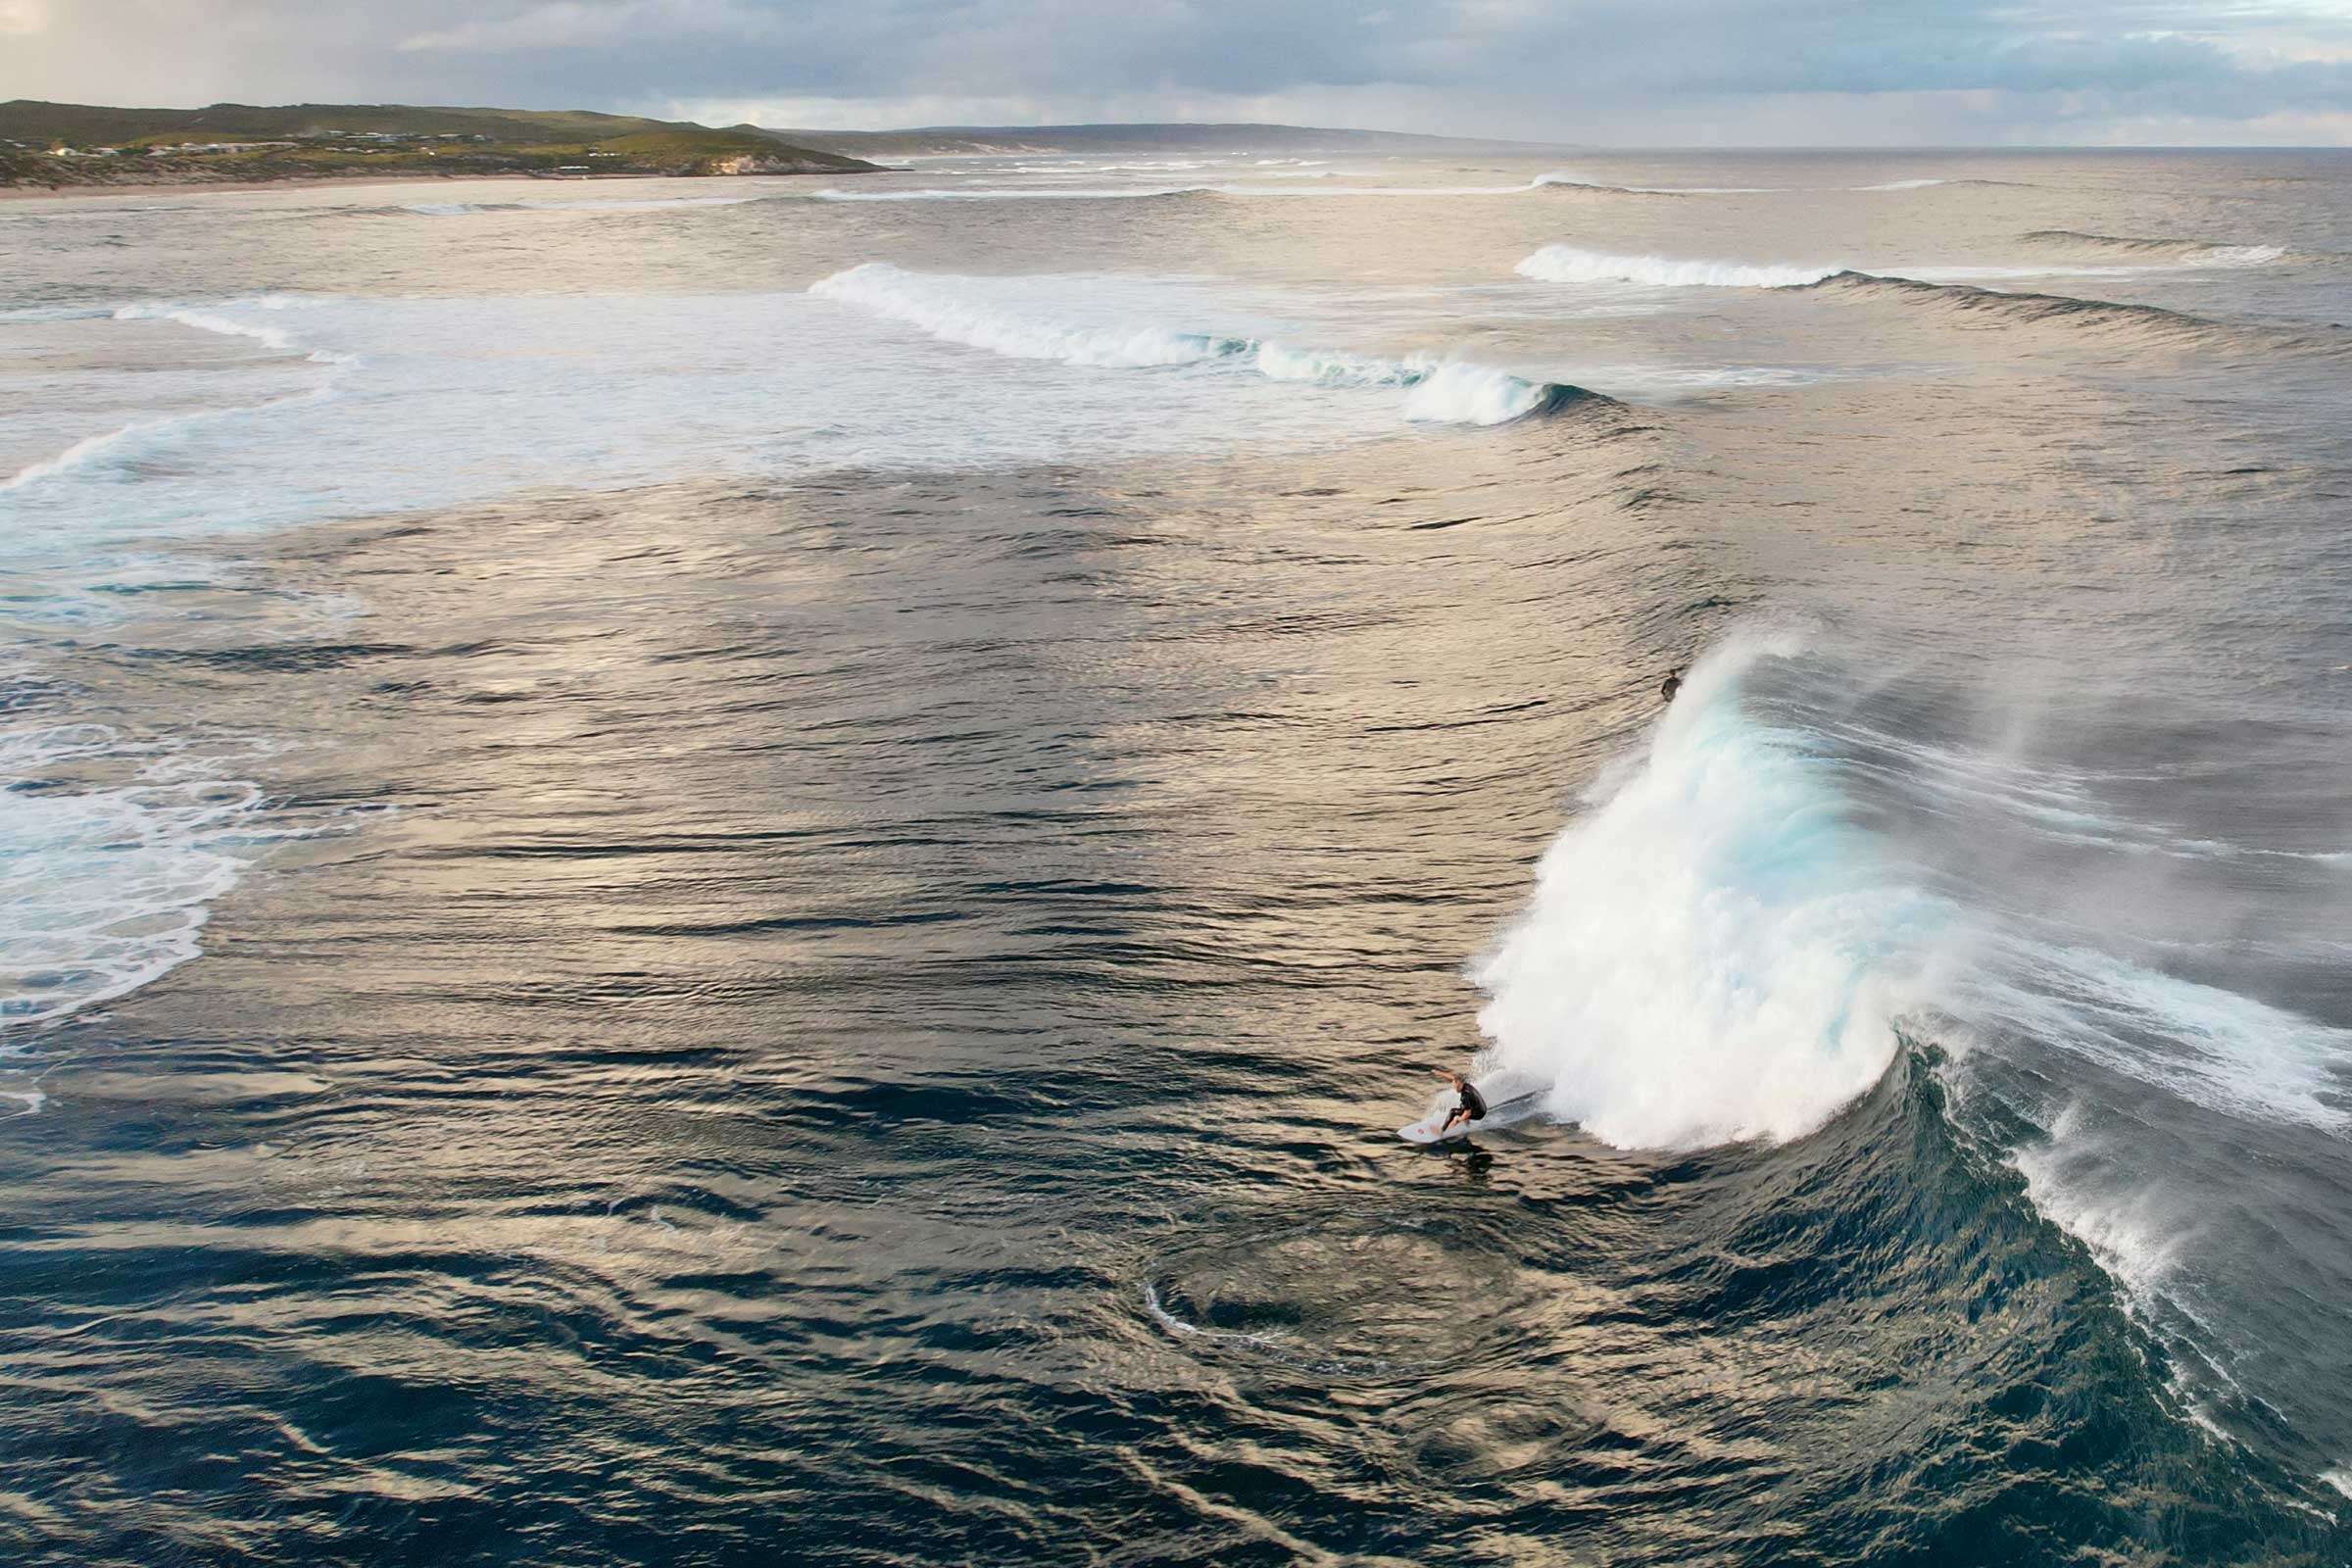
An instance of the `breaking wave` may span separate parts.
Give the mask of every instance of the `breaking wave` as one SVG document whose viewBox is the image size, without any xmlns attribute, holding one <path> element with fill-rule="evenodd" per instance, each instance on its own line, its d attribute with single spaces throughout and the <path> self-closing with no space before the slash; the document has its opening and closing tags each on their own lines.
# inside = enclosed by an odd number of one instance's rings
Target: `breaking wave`
<svg viewBox="0 0 2352 1568">
<path fill-rule="evenodd" d="M 1491 197 L 1520 195 L 1545 190 L 1619 195 L 1663 196 L 1721 192 L 1620 186 L 1584 180 L 1562 172 L 1552 172 L 1521 183 L 1496 185 L 1432 185 L 1416 186 L 1321 184 L 1311 185 L 1193 184 L 1147 186 L 1076 187 L 1040 184 L 940 187 L 889 190 L 854 190 L 826 187 L 808 193 L 808 199 L 845 203 L 1136 200 L 1184 197 L 1216 197 L 1307 200 L 1350 198 Z M 1339 178 L 1324 172 L 1306 175 L 1251 171 L 1258 178 Z"/>
<path fill-rule="evenodd" d="M 176 779 L 156 776 L 154 763 L 126 782 L 88 790 L 61 789 L 41 782 L 52 769 L 122 758 L 126 748 L 116 732 L 95 724 L 0 734 L 0 846 L 10 865 L 12 887 L 0 971 L 0 1027 L 43 1026 L 75 1010 L 124 995 L 196 956 L 210 905 L 235 882 L 246 860 L 237 848 L 261 810 L 260 786 L 234 777 Z"/>
<path fill-rule="evenodd" d="M 297 309 L 304 303 L 293 295 L 271 294 L 225 302 L 221 307 L 202 308 L 168 302 L 138 302 L 118 307 L 110 313 L 115 320 L 164 320 L 213 334 L 249 339 L 276 352 L 289 353 L 298 351 L 293 331 L 269 322 L 249 321 L 220 314 L 220 309 L 252 309 L 275 313 Z M 331 365 L 350 364 L 350 357 L 317 349 L 306 356 L 314 363 Z"/>
<path fill-rule="evenodd" d="M 1902 192 L 1941 186 L 2026 188 L 2029 182 L 1983 178 L 1917 177 L 1857 186 L 1847 188 L 1859 192 Z"/>
<path fill-rule="evenodd" d="M 1829 763 L 1741 710 L 1741 683 L 1760 661 L 1796 652 L 1794 640 L 1761 636 L 1737 641 L 1698 664 L 1638 763 L 1601 787 L 1541 859 L 1531 906 L 1472 973 L 1490 999 L 1478 1021 L 1491 1042 L 1480 1068 L 1544 1081 L 1546 1111 L 1617 1146 L 1678 1148 L 1809 1133 L 1878 1082 L 1896 1055 L 1896 1017 L 1928 996 L 1936 944 L 1950 928 L 1950 908 L 1905 876 L 1847 816 Z"/>
<path fill-rule="evenodd" d="M 1202 367 L 1250 371 L 1273 380 L 1332 388 L 1393 388 L 1404 391 L 1403 417 L 1415 421 L 1493 425 L 1584 403 L 1608 401 L 1582 388 L 1527 380 L 1496 368 L 1417 355 L 1395 359 L 1286 345 L 1256 337 L 1183 330 L 1155 324 L 1083 325 L 1006 312 L 955 277 L 911 272 L 886 263 L 869 263 L 833 274 L 812 285 L 809 293 L 864 308 L 944 340 L 1015 358 L 1109 368 Z"/>
<path fill-rule="evenodd" d="M 1957 282 L 1940 282 L 1841 270 L 1814 285 L 1822 289 L 1892 299 L 1955 314 L 2024 324 L 2062 323 L 2083 331 L 2132 332 L 2151 342 L 2225 344 L 2273 351 L 2339 354 L 2352 344 L 2341 328 L 2294 329 L 2226 322 L 2155 306 L 2043 293 L 1999 291 Z"/>
<path fill-rule="evenodd" d="M 1514 269 L 1520 275 L 1550 283 L 1617 282 L 1646 286 L 1777 289 L 1821 288 L 1900 299 L 1967 315 L 2023 322 L 2064 322 L 2095 330 L 2132 329 L 2154 339 L 2230 341 L 2267 349 L 2340 352 L 2349 345 L 2341 329 L 2298 330 L 2219 321 L 2161 307 L 2047 293 L 1995 289 L 1963 279 L 2047 277 L 2048 269 L 2001 267 L 1919 269 L 1913 276 L 1832 266 L 1759 264 L 1608 254 L 1550 244 L 1523 259 Z M 2269 247 L 2203 247 L 2201 258 L 2168 252 L 2162 266 L 2255 267 L 2281 254 Z M 2094 269 L 2124 276 L 2135 268 Z"/>
<path fill-rule="evenodd" d="M 1739 263 L 1605 254 L 1564 245 L 1547 245 L 1522 260 L 1514 270 L 1523 276 L 1548 282 L 1625 282 L 1664 287 L 1791 288 L 1815 284 L 1839 272 L 1840 268 Z"/>
<path fill-rule="evenodd" d="M 2162 237 L 2120 236 L 2062 229 L 2042 229 L 2029 232 L 2022 237 L 2032 243 L 2142 258 L 2171 260 L 2192 266 L 2244 267 L 2267 265 L 2287 255 L 2282 247 L 2213 242 Z"/>
<path fill-rule="evenodd" d="M 1075 188 L 1041 186 L 992 187 L 924 188 L 907 190 L 855 191 L 826 187 L 809 193 L 809 199 L 825 202 L 854 203 L 1015 201 L 1134 200 L 1205 195 L 1212 193 L 1209 186 L 1179 186 L 1117 188 Z"/>
<path fill-rule="evenodd" d="M 1578 173 L 1566 171 L 1555 171 L 1540 176 L 1533 182 L 1535 188 L 1548 188 L 1612 195 L 1664 196 L 1768 194 L 1783 192 L 1787 187 L 1680 186 L 1671 187 L 1636 186 L 1589 179 Z"/>
<path fill-rule="evenodd" d="M 151 440 L 221 420 L 332 396 L 332 378 L 307 390 L 246 404 L 229 404 L 125 422 L 114 428 L 76 440 L 51 456 L 30 462 L 0 481 L 0 495 L 17 491 L 136 452 Z M 300 302 L 289 296 L 262 296 L 205 308 L 166 302 L 137 302 L 110 307 L 60 308 L 52 311 L 8 313 L 11 319 L 98 319 L 166 321 L 191 329 L 255 343 L 273 354 L 300 355 L 312 364 L 341 368 L 357 363 L 354 356 L 323 350 L 305 350 L 290 329 L 270 322 L 239 319 L 220 312 L 248 308 L 276 312 L 296 307 Z"/>
</svg>

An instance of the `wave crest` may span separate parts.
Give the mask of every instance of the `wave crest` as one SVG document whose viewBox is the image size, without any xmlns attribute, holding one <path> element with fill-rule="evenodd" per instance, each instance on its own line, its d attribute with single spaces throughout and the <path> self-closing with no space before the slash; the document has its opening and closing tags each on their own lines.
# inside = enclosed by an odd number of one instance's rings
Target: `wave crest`
<svg viewBox="0 0 2352 1568">
<path fill-rule="evenodd" d="M 2168 259 L 2198 267 L 2260 267 L 2281 259 L 2287 254 L 2282 247 L 2205 241 L 2156 236 L 2129 236 L 2061 229 L 2044 229 L 2027 232 L 2023 237 L 2029 243 L 2136 257 Z"/>
<path fill-rule="evenodd" d="M 1417 355 L 1392 359 L 1282 344 L 1250 336 L 1189 331 L 1154 324 L 1084 325 L 1008 313 L 973 295 L 956 277 L 911 272 L 887 263 L 867 263 L 831 275 L 810 286 L 810 293 L 860 307 L 920 329 L 933 337 L 1012 357 L 1098 368 L 1134 368 L 1208 366 L 1250 370 L 1271 380 L 1336 388 L 1391 387 L 1406 391 L 1403 417 L 1417 421 L 1494 425 L 1587 402 L 1608 401 L 1582 388 L 1527 380 L 1496 368 Z"/>
<path fill-rule="evenodd" d="M 1812 285 L 1838 273 L 1839 267 L 1752 264 L 1607 254 L 1557 244 L 1544 247 L 1518 263 L 1515 270 L 1522 275 L 1548 282 L 1626 282 L 1663 287 L 1728 287 L 1786 288 Z"/>
<path fill-rule="evenodd" d="M 1851 823 L 1825 762 L 1741 711 L 1740 684 L 1758 662 L 1797 652 L 1792 638 L 1747 637 L 1701 661 L 1642 758 L 1545 851 L 1530 906 L 1472 974 L 1490 999 L 1479 1019 L 1491 1042 L 1481 1069 L 1520 1072 L 1546 1083 L 1546 1110 L 1621 1147 L 1690 1147 L 1758 1138 L 1785 1140 L 1812 1131 L 1881 1079 L 1898 1048 L 1894 1019 L 1928 996 L 1931 962 L 1949 916 L 1943 904 L 1883 860 L 1870 837 Z"/>
</svg>

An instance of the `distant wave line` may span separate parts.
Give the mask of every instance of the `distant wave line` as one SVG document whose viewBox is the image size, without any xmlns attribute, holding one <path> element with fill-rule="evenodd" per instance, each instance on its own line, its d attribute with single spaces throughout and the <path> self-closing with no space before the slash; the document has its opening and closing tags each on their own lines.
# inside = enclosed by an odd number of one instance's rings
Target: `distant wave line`
<svg viewBox="0 0 2352 1568">
<path fill-rule="evenodd" d="M 1610 401 L 1580 387 L 1528 380 L 1494 368 L 1419 355 L 1394 360 L 1338 351 L 1292 347 L 1245 335 L 1181 330 L 1153 324 L 1105 326 L 1074 324 L 1003 312 L 953 275 L 914 273 L 887 263 L 868 263 L 837 272 L 811 285 L 809 293 L 859 307 L 916 328 L 935 338 L 1011 357 L 1109 368 L 1152 368 L 1220 365 L 1252 370 L 1268 379 L 1330 388 L 1395 388 L 1405 392 L 1404 418 L 1414 421 L 1494 425 L 1582 403 Z"/>
</svg>

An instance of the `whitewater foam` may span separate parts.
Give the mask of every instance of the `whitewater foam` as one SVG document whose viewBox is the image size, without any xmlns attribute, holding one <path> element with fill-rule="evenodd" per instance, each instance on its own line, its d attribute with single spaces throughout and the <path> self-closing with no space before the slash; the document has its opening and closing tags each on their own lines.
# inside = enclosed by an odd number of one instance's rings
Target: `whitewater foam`
<svg viewBox="0 0 2352 1568">
<path fill-rule="evenodd" d="M 915 327 L 937 338 L 1011 357 L 1100 368 L 1130 368 L 1209 366 L 1249 369 L 1270 380 L 1335 388 L 1396 388 L 1407 391 L 1402 414 L 1409 420 L 1493 425 L 1557 406 L 1576 394 L 1570 389 L 1529 381 L 1494 368 L 1417 356 L 1392 359 L 1286 345 L 1246 335 L 1182 330 L 1154 324 L 1081 325 L 1011 311 L 971 291 L 967 279 L 910 272 L 888 263 L 868 263 L 831 275 L 810 286 L 811 295 L 850 303 Z"/>
<path fill-rule="evenodd" d="M 259 811 L 263 794 L 252 781 L 225 777 L 168 780 L 136 777 L 108 787 L 74 789 L 47 783 L 48 774 L 69 766 L 82 770 L 153 757 L 105 726 L 81 724 L 0 733 L 0 1029 L 49 1025 L 74 1011 L 124 995 L 195 956 L 210 904 L 234 884 L 244 864 L 236 847 Z"/>
<path fill-rule="evenodd" d="M 850 190 L 827 186 L 809 193 L 812 199 L 833 202 L 1013 201 L 1028 200 L 1127 200 L 1161 197 L 1213 195 L 1243 198 L 1297 199 L 1456 197 L 1490 197 L 1517 195 L 1547 188 L 1576 188 L 1631 194 L 1642 193 L 1628 187 L 1599 185 L 1547 173 L 1522 183 L 1503 185 L 1432 185 L 1424 186 L 1203 184 L 1092 187 L 1046 185 L 933 187 L 897 190 Z M 1254 172 L 1260 178 L 1293 177 L 1268 172 Z"/>
<path fill-rule="evenodd" d="M 78 466 L 90 459 L 116 446 L 139 428 L 135 422 L 76 441 L 53 457 L 28 464 L 5 480 L 0 480 L 0 492 L 12 491 L 53 475 Z"/>
<path fill-rule="evenodd" d="M 293 336 L 287 329 L 267 323 L 238 320 L 208 310 L 169 303 L 137 303 L 121 306 L 112 314 L 117 320 L 161 319 L 203 331 L 254 340 L 272 350 L 287 351 L 293 347 Z M 266 298 L 240 302 L 263 308 L 283 308 Z"/>
<path fill-rule="evenodd" d="M 2003 940 L 1996 964 L 1970 984 L 1966 1005 L 1970 1015 L 1987 1023 L 1997 1022 L 2048 1049 L 2068 1052 L 2207 1108 L 2255 1121 L 2297 1123 L 2333 1132 L 2352 1124 L 2352 1118 L 2334 1102 L 2339 1073 L 2352 1063 L 2352 1032 L 2318 1023 L 2243 995 L 2172 975 L 2090 948 L 2054 943 L 2045 937 L 2018 936 Z"/>
<path fill-rule="evenodd" d="M 2027 242 L 2132 256 L 2158 256 L 2172 258 L 2178 266 L 2196 268 L 2240 268 L 2265 266 L 2286 256 L 2283 246 L 2216 242 L 2149 236 L 2129 236 L 2061 229 L 2030 230 L 2023 237 Z"/>
<path fill-rule="evenodd" d="M 1805 267 L 1613 255 L 1557 244 L 1544 247 L 1517 263 L 1516 272 L 1541 281 L 1568 283 L 1620 282 L 1665 287 L 1790 288 L 1815 284 L 1844 270 L 1838 266 Z"/>
<path fill-rule="evenodd" d="M 1100 188 L 1080 188 L 1036 186 L 931 188 L 881 191 L 821 188 L 808 194 L 813 200 L 830 202 L 855 203 L 1002 201 L 1034 200 L 1120 200 L 1204 194 L 1211 188 L 1198 185 Z"/>
<path fill-rule="evenodd" d="M 229 301 L 220 307 L 205 308 L 171 302 L 138 302 L 118 307 L 112 314 L 115 320 L 166 320 L 200 331 L 255 341 L 271 350 L 283 353 L 294 352 L 298 345 L 291 329 L 268 322 L 248 320 L 222 314 L 222 310 L 239 309 L 281 312 L 303 308 L 307 302 L 293 296 L 273 294 Z M 321 349 L 309 351 L 307 357 L 317 364 L 343 365 L 352 363 L 352 357 Z"/>
<path fill-rule="evenodd" d="M 1617 1146 L 1680 1148 L 1757 1138 L 1783 1140 L 1811 1131 L 1877 1082 L 1894 1058 L 1897 1015 L 1929 999 L 1953 911 L 1903 872 L 1847 816 L 1827 762 L 1741 710 L 1742 681 L 1763 662 L 1798 652 L 1793 637 L 1745 635 L 1700 661 L 1636 764 L 1602 787 L 1541 859 L 1532 904 L 1471 974 L 1490 999 L 1478 1021 L 1491 1042 L 1481 1065 L 1544 1080 L 1548 1112 Z"/>
<path fill-rule="evenodd" d="M 1554 171 L 1537 177 L 1530 188 L 1554 187 L 1607 194 L 1649 195 L 1702 195 L 1770 194 L 1782 192 L 1786 187 L 1761 187 L 1681 186 L 1675 187 L 1634 186 L 1594 180 L 1568 171 Z"/>
<path fill-rule="evenodd" d="M 150 442 L 218 421 L 328 398 L 335 394 L 331 385 L 253 404 L 202 410 L 130 423 L 76 441 L 54 456 L 28 464 L 0 484 L 0 494 L 25 489 L 45 481 L 90 468 L 103 459 L 127 457 Z M 316 363 L 349 363 L 346 356 L 310 356 Z"/>
</svg>

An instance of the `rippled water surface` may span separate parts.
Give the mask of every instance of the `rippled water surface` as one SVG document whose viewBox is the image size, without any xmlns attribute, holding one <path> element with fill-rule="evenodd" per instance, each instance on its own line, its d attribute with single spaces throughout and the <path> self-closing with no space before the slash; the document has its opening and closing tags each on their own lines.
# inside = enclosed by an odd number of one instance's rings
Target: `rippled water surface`
<svg viewBox="0 0 2352 1568">
<path fill-rule="evenodd" d="M 867 180 L 468 182 L 6 202 L 0 222 L 0 1544 L 23 1563 L 2340 1563 L 2352 1559 L 2352 166 L 2339 154 L 1268 159 L 949 159 Z M 1440 1066 L 1472 1071 L 1503 1110 L 1459 1145 L 1408 1146 Z"/>
</svg>

